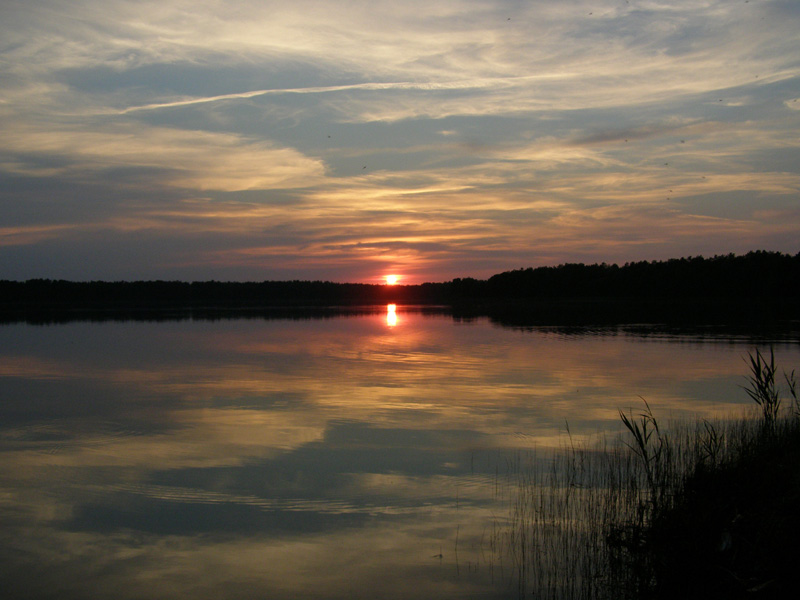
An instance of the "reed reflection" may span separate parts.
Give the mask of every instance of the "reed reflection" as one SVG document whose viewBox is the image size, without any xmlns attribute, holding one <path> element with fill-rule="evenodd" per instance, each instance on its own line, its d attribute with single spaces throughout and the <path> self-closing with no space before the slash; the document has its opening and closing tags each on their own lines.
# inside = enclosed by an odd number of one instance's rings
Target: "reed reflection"
<svg viewBox="0 0 800 600">
<path fill-rule="evenodd" d="M 386 318 L 387 326 L 391 327 L 395 327 L 398 322 L 396 311 L 396 304 L 387 304 L 387 313 Z"/>
</svg>

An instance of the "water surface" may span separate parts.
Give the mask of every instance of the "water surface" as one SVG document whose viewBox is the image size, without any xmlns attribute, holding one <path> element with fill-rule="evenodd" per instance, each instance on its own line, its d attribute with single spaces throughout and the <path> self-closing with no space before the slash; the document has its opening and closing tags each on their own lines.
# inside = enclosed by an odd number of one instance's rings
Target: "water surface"
<svg viewBox="0 0 800 600">
<path fill-rule="evenodd" d="M 748 401 L 742 389 L 751 339 L 718 335 L 666 334 L 647 329 L 560 330 L 555 328 L 504 328 L 483 319 L 462 322 L 447 315 L 387 309 L 326 319 L 272 319 L 74 322 L 47 326 L 16 324 L 0 326 L 0 585 L 9 598 L 466 598 L 513 597 L 493 535 L 506 516 L 505 473 L 517 450 L 560 446 L 568 423 L 572 436 L 619 431 L 618 409 L 638 406 L 644 396 L 659 416 L 716 416 L 744 411 Z M 777 362 L 789 368 L 800 366 L 797 342 L 774 339 Z"/>
</svg>

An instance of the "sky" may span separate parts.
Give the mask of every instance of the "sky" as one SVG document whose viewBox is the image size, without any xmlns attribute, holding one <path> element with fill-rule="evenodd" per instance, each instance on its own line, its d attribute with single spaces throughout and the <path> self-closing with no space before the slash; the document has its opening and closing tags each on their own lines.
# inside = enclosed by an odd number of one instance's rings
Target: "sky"
<svg viewBox="0 0 800 600">
<path fill-rule="evenodd" d="M 512 269 L 575 262 L 612 263 L 765 250 L 800 252 L 800 3 L 796 0 L 291 0 L 0 0 L 0 279 L 320 280 L 378 283 L 393 272 L 403 284 L 487 276 Z"/>
</svg>

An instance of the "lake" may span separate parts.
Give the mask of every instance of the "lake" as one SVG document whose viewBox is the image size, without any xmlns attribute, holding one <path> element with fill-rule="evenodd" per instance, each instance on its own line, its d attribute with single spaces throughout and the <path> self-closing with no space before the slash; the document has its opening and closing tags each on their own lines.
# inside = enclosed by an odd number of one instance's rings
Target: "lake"
<svg viewBox="0 0 800 600">
<path fill-rule="evenodd" d="M 0 326 L 0 583 L 4 598 L 290 599 L 373 598 L 515 598 L 509 567 L 499 550 L 497 533 L 508 513 L 508 470 L 521 453 L 561 448 L 569 431 L 573 438 L 620 432 L 619 410 L 640 407 L 644 397 L 659 417 L 710 417 L 742 413 L 751 404 L 744 391 L 747 352 L 772 345 L 780 368 L 800 367 L 800 346 L 796 337 L 753 338 L 713 330 L 672 332 L 655 327 L 582 328 L 506 327 L 485 319 L 462 320 L 443 312 L 383 307 L 353 313 L 303 318 L 70 322 L 49 325 L 7 324 Z"/>
</svg>

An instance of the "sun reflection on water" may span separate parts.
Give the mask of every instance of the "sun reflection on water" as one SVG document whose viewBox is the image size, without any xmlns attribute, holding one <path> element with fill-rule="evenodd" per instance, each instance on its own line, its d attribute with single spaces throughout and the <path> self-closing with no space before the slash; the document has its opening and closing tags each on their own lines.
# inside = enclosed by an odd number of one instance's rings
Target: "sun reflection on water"
<svg viewBox="0 0 800 600">
<path fill-rule="evenodd" d="M 396 311 L 396 304 L 387 304 L 387 314 L 386 316 L 387 326 L 391 327 L 395 327 L 398 323 Z"/>
</svg>

